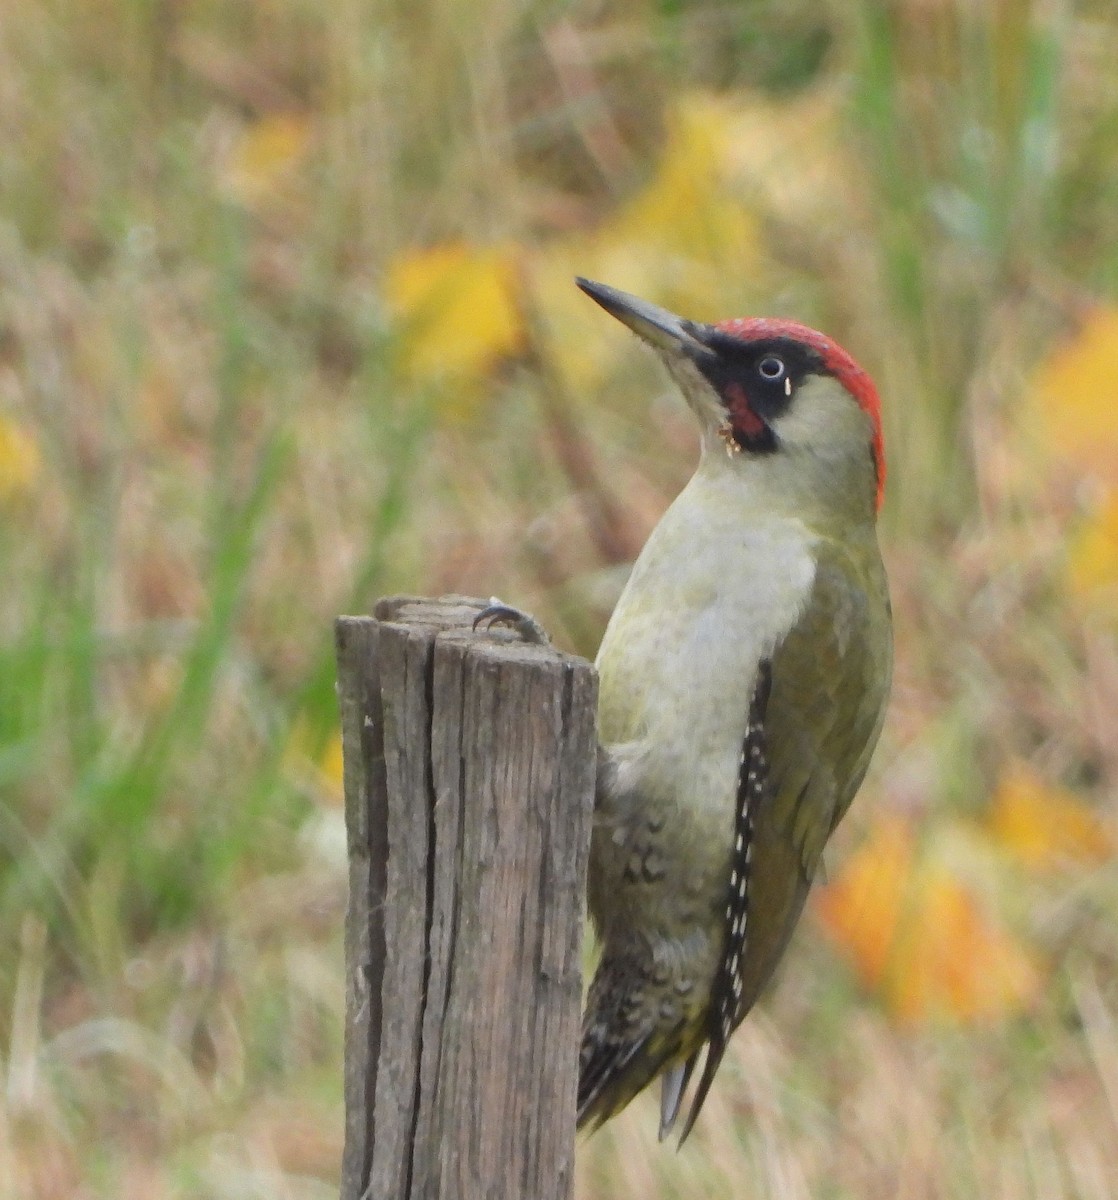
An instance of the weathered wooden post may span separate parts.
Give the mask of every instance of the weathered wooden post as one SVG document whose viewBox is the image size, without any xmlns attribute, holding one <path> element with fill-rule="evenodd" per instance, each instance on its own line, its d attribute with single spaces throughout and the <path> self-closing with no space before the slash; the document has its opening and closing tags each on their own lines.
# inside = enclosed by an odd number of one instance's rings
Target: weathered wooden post
<svg viewBox="0 0 1118 1200">
<path fill-rule="evenodd" d="M 341 1200 L 567 1200 L 572 1192 L 583 897 L 595 773 L 596 676 L 590 664 L 545 646 L 525 644 L 511 631 L 472 632 L 473 619 L 486 602 L 463 597 L 395 597 L 378 602 L 374 617 L 340 617 L 336 626 L 350 876 L 346 937 L 347 1001 L 345 1084 L 346 1124 Z"/>
</svg>

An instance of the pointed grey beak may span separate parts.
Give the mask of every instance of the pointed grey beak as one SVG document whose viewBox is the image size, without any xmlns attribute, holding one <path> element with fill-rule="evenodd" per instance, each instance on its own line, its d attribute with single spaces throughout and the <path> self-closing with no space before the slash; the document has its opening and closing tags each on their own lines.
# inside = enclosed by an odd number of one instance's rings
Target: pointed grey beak
<svg viewBox="0 0 1118 1200">
<path fill-rule="evenodd" d="M 634 296 L 604 284 L 576 277 L 577 286 L 593 299 L 602 307 L 656 349 L 693 358 L 711 353 L 703 339 L 706 326 L 685 320 L 668 311 Z"/>
</svg>

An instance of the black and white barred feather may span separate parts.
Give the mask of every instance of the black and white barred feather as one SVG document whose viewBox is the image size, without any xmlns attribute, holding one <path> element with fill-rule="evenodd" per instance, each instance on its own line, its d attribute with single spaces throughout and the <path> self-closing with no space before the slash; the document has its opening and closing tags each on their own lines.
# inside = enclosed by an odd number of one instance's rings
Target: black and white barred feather
<svg viewBox="0 0 1118 1200">
<path fill-rule="evenodd" d="M 691 1103 L 689 1114 L 680 1136 L 680 1145 L 687 1138 L 700 1112 L 727 1047 L 730 1036 L 745 1015 L 742 974 L 747 946 L 750 899 L 751 861 L 755 815 L 768 787 L 768 761 L 765 730 L 765 716 L 772 684 L 771 660 L 765 659 L 760 664 L 741 753 L 736 797 L 733 851 L 726 904 L 724 943 L 719 969 L 712 988 L 708 1020 L 708 1037 L 704 1068 Z M 698 1051 L 686 1065 L 679 1091 L 676 1108 L 698 1058 Z M 664 1113 L 661 1128 L 661 1138 L 670 1128 L 676 1114 Z"/>
</svg>

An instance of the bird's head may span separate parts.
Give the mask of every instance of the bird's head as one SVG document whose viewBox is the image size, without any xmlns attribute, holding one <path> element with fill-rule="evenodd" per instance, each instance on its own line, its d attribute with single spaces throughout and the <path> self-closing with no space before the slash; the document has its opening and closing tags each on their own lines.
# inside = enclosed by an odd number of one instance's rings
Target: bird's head
<svg viewBox="0 0 1118 1200">
<path fill-rule="evenodd" d="M 827 468 L 852 467 L 868 479 L 875 510 L 881 506 L 885 469 L 879 398 L 871 378 L 839 344 L 812 328 L 790 320 L 771 318 L 742 318 L 707 324 L 691 321 L 607 285 L 578 278 L 578 287 L 657 350 L 699 419 L 708 445 L 720 438 L 731 457 L 786 455 Z"/>
</svg>

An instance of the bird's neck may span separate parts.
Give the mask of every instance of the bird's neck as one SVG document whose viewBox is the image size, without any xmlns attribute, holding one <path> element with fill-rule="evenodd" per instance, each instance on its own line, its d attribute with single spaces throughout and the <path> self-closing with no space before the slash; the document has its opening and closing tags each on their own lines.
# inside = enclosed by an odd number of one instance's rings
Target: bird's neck
<svg viewBox="0 0 1118 1200">
<path fill-rule="evenodd" d="M 849 453 L 783 446 L 769 453 L 730 449 L 716 430 L 704 431 L 700 459 L 692 485 L 700 491 L 721 493 L 744 514 L 762 514 L 776 518 L 794 518 L 822 534 L 847 534 L 861 530 L 873 536 L 876 522 L 875 485 L 868 449 L 865 462 L 856 461 Z"/>
</svg>

